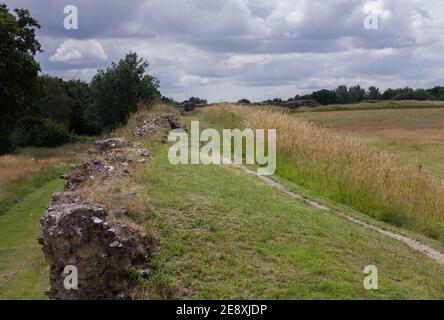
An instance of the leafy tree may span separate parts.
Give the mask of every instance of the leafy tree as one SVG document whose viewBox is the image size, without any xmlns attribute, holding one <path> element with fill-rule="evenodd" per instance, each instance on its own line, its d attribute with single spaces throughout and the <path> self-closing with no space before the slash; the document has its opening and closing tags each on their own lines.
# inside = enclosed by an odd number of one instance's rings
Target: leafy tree
<svg viewBox="0 0 444 320">
<path fill-rule="evenodd" d="M 416 100 L 424 101 L 427 100 L 433 100 L 436 98 L 426 90 L 424 89 L 418 89 L 414 91 L 413 95 L 413 99 Z"/>
<path fill-rule="evenodd" d="M 395 93 L 394 95 L 393 100 L 413 100 L 414 98 L 414 90 L 411 88 L 407 87 L 405 88 L 395 89 L 394 92 Z"/>
<path fill-rule="evenodd" d="M 175 101 L 174 98 L 170 97 L 162 96 L 161 98 L 161 102 L 167 104 L 177 105 L 179 103 Z"/>
<path fill-rule="evenodd" d="M 349 93 L 351 102 L 356 103 L 360 102 L 364 100 L 365 100 L 366 95 L 366 91 L 358 85 L 357 86 L 351 87 L 349 89 Z"/>
<path fill-rule="evenodd" d="M 341 104 L 346 104 L 351 102 L 351 99 L 347 86 L 343 85 L 340 86 L 339 85 L 335 91 L 337 99 L 337 102 Z"/>
<path fill-rule="evenodd" d="M 439 86 L 426 90 L 428 93 L 434 97 L 434 99 L 439 100 L 444 100 L 444 87 Z"/>
<path fill-rule="evenodd" d="M 204 99 L 197 97 L 191 97 L 186 101 L 184 102 L 187 102 L 197 104 L 207 104 L 207 100 L 205 99 Z"/>
<path fill-rule="evenodd" d="M 65 84 L 67 94 L 72 100 L 69 124 L 70 122 L 69 131 L 79 135 L 89 135 L 98 134 L 99 132 L 97 123 L 98 121 L 92 109 L 92 99 L 90 87 L 87 83 L 79 80 L 68 80 Z"/>
<path fill-rule="evenodd" d="M 14 144 L 20 147 L 32 146 L 33 147 L 55 147 L 69 142 L 73 139 L 65 126 L 50 119 L 41 118 L 41 117 L 28 116 L 21 119 L 21 125 L 14 132 L 12 137 Z"/>
<path fill-rule="evenodd" d="M 158 96 L 158 88 L 159 84 L 158 80 L 151 76 L 144 73 L 149 64 L 144 59 L 138 58 L 137 54 L 131 52 L 117 63 L 113 63 L 111 67 L 105 70 L 99 71 L 92 81 L 91 86 L 92 96 L 94 100 L 93 107 L 93 114 L 98 120 L 98 125 L 100 129 L 111 129 L 126 122 L 131 113 L 137 111 L 137 106 L 140 101 L 151 101 L 154 97 Z"/>
<path fill-rule="evenodd" d="M 385 90 L 383 94 L 383 99 L 386 100 L 393 100 L 393 98 L 394 98 L 396 94 L 395 90 L 394 90 L 390 88 L 386 90 Z"/>
<path fill-rule="evenodd" d="M 313 98 L 319 103 L 323 105 L 327 105 L 336 103 L 337 99 L 336 92 L 324 89 L 323 90 L 317 91 L 312 93 Z"/>
<path fill-rule="evenodd" d="M 366 94 L 368 99 L 371 100 L 380 100 L 382 96 L 380 92 L 379 88 L 378 88 L 374 86 L 370 86 L 368 89 L 367 94 Z"/>
<path fill-rule="evenodd" d="M 44 118 L 51 119 L 55 122 L 63 124 L 67 128 L 71 127 L 70 126 L 71 115 L 74 103 L 74 99 L 69 96 L 66 83 L 61 79 L 56 77 L 52 77 L 48 75 L 44 75 L 39 78 L 43 90 L 42 90 L 40 98 L 35 100 L 33 111 Z"/>
<path fill-rule="evenodd" d="M 30 107 L 34 97 L 38 95 L 40 89 L 37 79 L 40 68 L 39 64 L 35 61 L 34 56 L 41 51 L 41 47 L 36 38 L 35 30 L 40 28 L 39 23 L 31 17 L 28 10 L 24 9 L 15 9 L 13 14 L 9 12 L 6 4 L 0 4 L 0 115 L 0 154 L 10 152 L 13 147 L 11 137 L 11 133 L 18 120 Z"/>
</svg>

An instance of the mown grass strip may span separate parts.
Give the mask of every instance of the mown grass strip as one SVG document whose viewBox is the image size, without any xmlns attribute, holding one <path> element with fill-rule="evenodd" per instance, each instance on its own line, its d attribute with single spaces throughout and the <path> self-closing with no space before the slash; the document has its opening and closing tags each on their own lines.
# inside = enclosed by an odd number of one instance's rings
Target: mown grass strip
<svg viewBox="0 0 444 320">
<path fill-rule="evenodd" d="M 59 177 L 62 171 L 63 171 L 62 167 L 56 167 L 50 167 L 30 176 L 31 177 L 24 178 L 10 184 L 4 193 L 0 195 L 0 216 L 4 214 L 13 206 L 18 203 L 24 198 L 31 193 L 37 190 L 49 182 Z"/>
<path fill-rule="evenodd" d="M 240 170 L 220 166 L 184 165 L 173 166 L 168 163 L 166 146 L 156 150 L 154 158 L 136 174 L 136 179 L 145 189 L 146 197 L 150 203 L 147 230 L 156 239 L 157 247 L 150 262 L 156 271 L 153 276 L 146 284 L 146 298 L 241 299 L 406 299 L 443 298 L 444 269 L 434 261 L 401 243 L 355 224 L 334 214 L 314 209 L 302 202 L 292 199 Z M 372 291 L 365 290 L 363 286 L 363 267 L 371 264 L 377 265 L 380 273 L 380 290 Z"/>
<path fill-rule="evenodd" d="M 40 226 L 39 221 L 44 212 L 52 193 L 63 189 L 63 181 L 59 179 L 55 178 L 50 179 L 51 174 L 47 173 L 35 180 L 33 185 L 26 189 L 27 193 L 22 197 L 20 202 L 10 207 L 0 218 L 0 299 L 45 299 L 44 290 L 49 285 L 48 272 L 48 266 L 44 260 L 42 251 L 37 242 L 37 238 L 40 232 Z"/>
</svg>

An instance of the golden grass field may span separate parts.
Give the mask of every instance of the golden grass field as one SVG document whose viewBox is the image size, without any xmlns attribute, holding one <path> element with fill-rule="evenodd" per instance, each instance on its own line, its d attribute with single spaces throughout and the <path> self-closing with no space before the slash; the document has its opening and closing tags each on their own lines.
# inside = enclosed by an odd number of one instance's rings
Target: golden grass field
<svg viewBox="0 0 444 320">
<path fill-rule="evenodd" d="M 342 124 L 348 119 L 349 128 L 357 128 L 361 131 L 368 132 L 390 129 L 400 130 L 394 126 L 385 125 L 390 117 L 409 124 L 405 132 L 421 128 L 420 123 L 424 121 L 416 119 L 427 110 L 415 110 L 403 120 L 398 114 L 409 110 L 378 110 L 370 112 L 379 112 L 379 119 L 368 118 L 367 126 L 362 125 L 355 117 L 367 118 L 356 113 L 365 111 L 343 111 L 334 115 L 330 112 L 292 114 L 287 111 L 274 111 L 235 105 L 213 106 L 202 111 L 208 118 L 223 121 L 229 125 L 241 123 L 241 127 L 278 129 L 278 165 L 277 174 L 341 203 L 346 204 L 381 220 L 425 234 L 433 238 L 444 239 L 444 182 L 415 162 L 382 149 L 368 144 L 364 139 L 345 133 L 348 129 Z M 441 114 L 444 110 L 432 110 L 428 117 L 434 119 L 427 129 L 439 130 L 440 121 L 434 113 Z M 342 130 L 334 130 L 334 123 Z M 327 122 L 331 128 L 322 128 Z"/>
<path fill-rule="evenodd" d="M 39 149 L 35 148 L 29 148 L 21 151 L 20 153 L 0 156 L 0 196 L 11 183 L 30 176 L 46 168 L 49 168 L 68 160 L 75 158 L 80 151 L 86 149 L 83 144 L 78 143 L 64 146 L 57 148 L 43 148 Z"/>
<path fill-rule="evenodd" d="M 341 132 L 350 133 L 366 140 L 380 148 L 384 149 L 410 160 L 427 169 L 440 178 L 444 178 L 444 109 L 437 108 L 433 109 L 419 109 L 373 110 L 352 111 L 310 112 L 294 114 L 297 117 L 312 122 L 323 127 L 331 128 Z"/>
<path fill-rule="evenodd" d="M 7 186 L 13 182 L 37 172 L 43 169 L 54 165 L 61 162 L 64 159 L 60 157 L 52 157 L 43 159 L 39 159 L 33 158 L 29 156 L 17 155 L 6 155 L 0 157 L 0 194 L 4 191 Z"/>
</svg>

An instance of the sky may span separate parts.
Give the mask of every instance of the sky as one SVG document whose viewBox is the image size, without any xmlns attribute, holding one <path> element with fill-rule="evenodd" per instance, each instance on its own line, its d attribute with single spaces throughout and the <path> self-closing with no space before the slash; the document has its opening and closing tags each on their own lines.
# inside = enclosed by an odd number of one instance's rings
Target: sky
<svg viewBox="0 0 444 320">
<path fill-rule="evenodd" d="M 165 0 L 6 0 L 8 7 L 26 7 L 42 26 L 38 36 L 44 50 L 38 57 L 43 72 L 68 79 L 81 79 L 89 82 L 98 69 L 103 69 L 121 58 L 129 51 L 135 51 L 150 62 L 148 72 L 159 79 L 161 93 L 180 101 L 192 96 L 206 98 L 211 102 L 236 101 L 242 98 L 259 101 L 277 97 L 288 98 L 325 88 L 332 89 L 342 84 L 368 86 L 375 85 L 383 89 L 391 87 L 431 87 L 444 84 L 444 1 L 438 0 Z M 64 22 L 66 16 L 64 8 L 73 4 L 78 10 L 78 29 L 65 29 Z"/>
</svg>

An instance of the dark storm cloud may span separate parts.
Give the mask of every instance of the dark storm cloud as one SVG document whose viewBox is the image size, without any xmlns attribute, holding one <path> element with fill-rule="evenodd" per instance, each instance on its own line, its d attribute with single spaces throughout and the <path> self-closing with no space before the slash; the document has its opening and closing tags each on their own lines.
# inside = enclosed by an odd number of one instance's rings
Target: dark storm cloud
<svg viewBox="0 0 444 320">
<path fill-rule="evenodd" d="M 139 7 L 144 1 L 140 0 L 123 1 L 119 0 L 105 0 L 101 1 L 87 0 L 9 0 L 7 2 L 10 7 L 23 7 L 28 8 L 33 16 L 38 19 L 43 27 L 39 34 L 56 38 L 63 38 L 65 37 L 77 39 L 102 38 L 110 38 L 131 36 L 126 29 L 128 22 L 132 20 L 137 12 Z M 77 30 L 66 30 L 63 25 L 64 17 L 65 19 L 64 8 L 69 5 L 74 5 L 78 8 L 79 14 L 79 24 L 81 27 Z"/>
<path fill-rule="evenodd" d="M 129 1 L 99 0 L 9 0 L 9 7 L 27 7 L 43 26 L 39 34 L 45 52 L 39 56 L 43 71 L 66 77 L 80 77 L 88 81 L 98 68 L 104 68 L 131 50 L 136 51 L 151 62 L 150 71 L 160 79 L 162 92 L 180 99 L 192 95 L 201 95 L 215 101 L 243 98 L 261 99 L 276 96 L 288 97 L 323 87 L 331 88 L 340 84 L 375 84 L 382 87 L 410 85 L 418 86 L 442 84 L 444 39 L 442 32 L 444 25 L 444 5 L 441 0 L 422 1 L 418 0 L 334 0 L 330 1 L 312 0 L 135 0 Z M 69 4 L 77 5 L 79 12 L 79 30 L 64 30 L 63 25 L 63 8 Z M 364 21 L 370 12 L 377 13 L 378 30 L 364 29 Z"/>
</svg>

